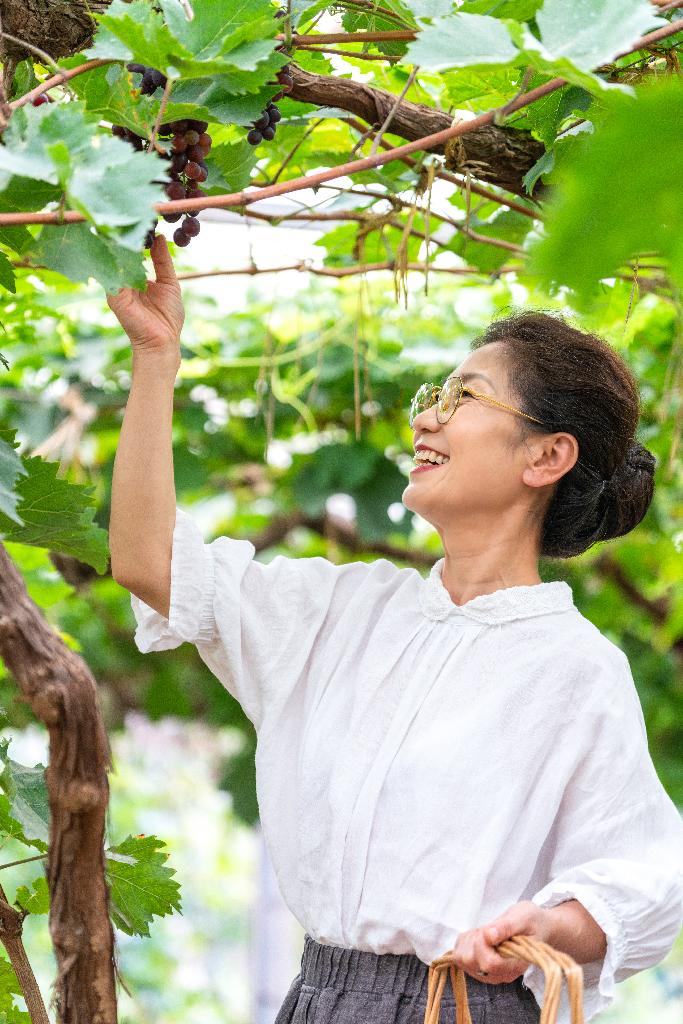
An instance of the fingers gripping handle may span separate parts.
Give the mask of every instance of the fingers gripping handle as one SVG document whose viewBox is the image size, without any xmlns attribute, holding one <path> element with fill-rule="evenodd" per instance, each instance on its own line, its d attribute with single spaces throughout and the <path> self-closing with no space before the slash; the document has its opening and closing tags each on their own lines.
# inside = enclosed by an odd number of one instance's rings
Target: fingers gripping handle
<svg viewBox="0 0 683 1024">
<path fill-rule="evenodd" d="M 544 998 L 539 1024 L 556 1024 L 561 994 L 562 978 L 566 978 L 569 997 L 571 1024 L 584 1024 L 583 1003 L 583 972 L 581 966 L 568 955 L 540 940 L 521 935 L 503 941 L 494 948 L 500 955 L 524 959 L 542 968 L 545 976 Z M 432 962 L 429 967 L 427 1004 L 425 1013 L 424 1024 L 439 1024 L 441 1001 L 448 974 L 450 978 L 456 1005 L 456 1024 L 472 1024 L 467 995 L 465 972 L 454 961 L 453 952 L 449 951 Z"/>
</svg>

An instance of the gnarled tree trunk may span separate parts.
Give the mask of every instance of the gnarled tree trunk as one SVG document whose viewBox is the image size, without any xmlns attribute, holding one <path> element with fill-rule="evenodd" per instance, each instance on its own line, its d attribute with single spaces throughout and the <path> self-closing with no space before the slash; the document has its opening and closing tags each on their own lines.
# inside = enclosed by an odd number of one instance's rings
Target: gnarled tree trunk
<svg viewBox="0 0 683 1024">
<path fill-rule="evenodd" d="M 96 683 L 85 662 L 62 641 L 43 618 L 41 611 L 28 595 L 22 576 L 0 543 L 0 656 L 18 684 L 23 696 L 49 731 L 49 763 L 46 778 L 50 807 L 50 823 L 47 874 L 51 901 L 49 927 L 57 961 L 54 999 L 60 1024 L 116 1024 L 114 935 L 109 913 L 109 895 L 105 877 L 104 844 L 105 817 L 109 794 L 107 772 L 111 766 L 110 749 L 99 706 Z"/>
</svg>

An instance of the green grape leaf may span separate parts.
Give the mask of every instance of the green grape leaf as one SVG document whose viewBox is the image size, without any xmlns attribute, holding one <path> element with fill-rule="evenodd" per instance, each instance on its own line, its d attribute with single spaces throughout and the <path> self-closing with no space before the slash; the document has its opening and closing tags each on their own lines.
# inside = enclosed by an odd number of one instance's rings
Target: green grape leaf
<svg viewBox="0 0 683 1024">
<path fill-rule="evenodd" d="M 4 957 L 0 955 L 0 1024 L 31 1024 L 31 1018 L 29 1013 L 18 1008 L 12 996 L 23 996 L 22 989 L 13 967 Z"/>
<path fill-rule="evenodd" d="M 33 881 L 30 889 L 24 885 L 19 886 L 16 891 L 15 902 L 30 913 L 35 914 L 46 914 L 49 912 L 50 902 L 49 890 L 47 880 L 44 876 L 40 876 Z"/>
<path fill-rule="evenodd" d="M 149 936 L 149 926 L 154 915 L 161 917 L 171 914 L 175 910 L 181 911 L 180 886 L 172 877 L 176 871 L 164 864 L 169 854 L 162 851 L 166 844 L 155 836 L 134 837 L 130 835 L 122 842 L 105 850 L 105 862 L 107 879 L 110 887 L 110 914 L 115 925 L 127 934 Z"/>
<path fill-rule="evenodd" d="M 419 65 L 423 68 L 442 70 L 473 65 L 504 64 L 513 61 L 518 55 L 505 24 L 495 18 L 474 14 L 458 13 L 439 19 L 435 18 L 429 26 L 422 29 L 416 40 L 409 44 L 405 56 L 405 62 Z"/>
<path fill-rule="evenodd" d="M 0 195 L 0 203 L 4 212 L 31 211 L 44 208 L 48 202 L 60 199 L 61 191 L 58 187 L 23 176 L 13 176 L 6 180 L 6 186 Z M 0 227 L 0 242 L 19 255 L 24 256 L 34 238 L 25 226 Z"/>
<path fill-rule="evenodd" d="M 109 557 L 107 531 L 93 523 L 95 502 L 92 496 L 94 487 L 71 483 L 57 476 L 60 463 L 43 461 L 40 457 L 22 456 L 22 463 L 27 472 L 15 486 L 18 497 L 17 511 L 24 523 L 19 527 L 0 511 L 0 536 L 10 541 L 44 548 L 70 555 L 92 566 L 100 573 L 106 572 Z M 16 430 L 0 429 L 0 439 L 12 444 Z"/>
<path fill-rule="evenodd" d="M 33 240 L 30 254 L 32 260 L 62 274 L 72 281 L 86 283 L 92 278 L 98 281 L 107 293 L 115 293 L 125 286 L 146 290 L 146 276 L 143 259 L 143 251 L 135 252 L 118 244 L 115 240 L 101 236 L 89 225 L 84 222 L 62 226 L 48 226 Z M 148 227 L 152 226 L 154 214 L 151 214 Z"/>
<path fill-rule="evenodd" d="M 21 824 L 12 815 L 10 811 L 10 800 L 5 794 L 0 792 L 0 836 L 7 837 L 15 840 L 29 847 L 33 847 L 42 852 L 46 852 L 48 848 L 48 842 L 35 837 L 26 836 Z"/>
<path fill-rule="evenodd" d="M 613 275 L 623 262 L 644 251 L 656 251 L 669 260 L 672 276 L 683 285 L 683 191 L 680 186 L 680 168 L 683 163 L 683 137 L 679 129 L 683 121 L 683 91 L 677 82 L 663 80 L 640 92 L 636 100 L 615 96 L 610 99 L 609 110 L 598 130 L 564 150 L 562 163 L 552 174 L 556 187 L 545 217 L 546 236 L 531 248 L 531 267 L 546 281 L 565 283 L 584 295 L 592 294 L 600 279 Z"/>
<path fill-rule="evenodd" d="M 23 521 L 17 511 L 18 496 L 15 490 L 18 478 L 28 474 L 20 458 L 15 452 L 13 443 L 0 439 L 0 513 L 17 524 L 23 525 Z"/>
<path fill-rule="evenodd" d="M 554 59 L 567 58 L 578 68 L 589 71 L 612 59 L 615 54 L 626 48 L 645 32 L 667 24 L 665 19 L 655 16 L 651 0 L 593 0 L 588 4 L 568 4 L 563 0 L 546 0 L 536 15 L 536 20 L 544 47 L 553 55 Z"/>
<path fill-rule="evenodd" d="M 210 170 L 208 179 L 204 186 L 209 192 L 213 187 L 221 192 L 236 192 L 242 190 L 249 184 L 252 172 L 258 158 L 255 147 L 244 141 L 216 145 L 211 149 L 209 166 Z"/>
<path fill-rule="evenodd" d="M 99 26 L 93 45 L 84 54 L 89 58 L 111 58 L 127 61 L 136 61 L 155 68 L 170 77 L 187 79 L 240 70 L 256 78 L 255 67 L 272 57 L 275 45 L 274 37 L 278 29 L 269 0 L 250 0 L 249 5 L 240 0 L 223 0 L 219 5 L 212 0 L 193 0 L 194 19 L 188 21 L 179 0 L 160 0 L 161 11 L 156 11 L 144 0 L 135 0 L 131 3 L 115 0 L 106 12 L 98 17 Z"/>
<path fill-rule="evenodd" d="M 0 788 L 9 801 L 9 814 L 21 826 L 24 836 L 33 839 L 39 839 L 44 843 L 48 843 L 50 814 L 47 787 L 45 777 L 45 766 L 39 764 L 32 767 L 20 764 L 8 756 L 9 739 L 0 737 L 0 763 L 2 767 L 0 774 Z"/>
<path fill-rule="evenodd" d="M 401 0 L 401 6 L 409 11 L 416 20 L 422 20 L 435 18 L 447 15 L 453 10 L 454 5 L 452 0 Z"/>
<path fill-rule="evenodd" d="M 67 204 L 97 224 L 100 233 L 116 240 L 119 244 L 136 252 L 140 250 L 153 215 L 152 203 L 165 200 L 163 186 L 154 181 L 168 180 L 165 161 L 155 153 L 136 152 L 127 143 L 99 131 L 96 118 L 86 111 L 83 101 L 75 101 L 68 104 L 46 104 L 37 108 L 30 106 L 20 108 L 12 119 L 0 151 L 0 189 L 7 188 L 13 173 L 57 185 L 64 190 Z"/>
<path fill-rule="evenodd" d="M 650 0 L 591 0 L 590 5 L 568 4 L 563 0 L 546 0 L 536 16 L 536 22 L 540 31 L 540 41 L 532 32 L 528 25 L 506 20 L 511 36 L 526 60 L 538 70 L 560 76 L 592 93 L 604 91 L 633 93 L 632 87 L 619 83 L 610 83 L 593 73 L 594 69 L 610 61 L 622 50 L 628 48 L 643 32 L 668 24 L 665 20 L 656 16 Z"/>
</svg>

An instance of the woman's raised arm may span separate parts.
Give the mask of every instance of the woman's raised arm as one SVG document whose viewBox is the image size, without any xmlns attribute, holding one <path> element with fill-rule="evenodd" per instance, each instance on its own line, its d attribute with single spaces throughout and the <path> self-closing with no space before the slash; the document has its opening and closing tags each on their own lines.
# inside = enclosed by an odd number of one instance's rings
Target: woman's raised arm
<svg viewBox="0 0 683 1024">
<path fill-rule="evenodd" d="M 114 463 L 109 536 L 112 575 L 120 583 L 162 614 L 169 615 L 171 556 L 176 504 L 172 451 L 172 424 L 174 381 L 180 364 L 180 334 L 185 319 L 180 288 L 165 238 L 157 235 L 151 249 L 156 276 L 145 293 L 127 287 L 106 299 L 129 337 L 132 345 L 132 382 Z"/>
</svg>

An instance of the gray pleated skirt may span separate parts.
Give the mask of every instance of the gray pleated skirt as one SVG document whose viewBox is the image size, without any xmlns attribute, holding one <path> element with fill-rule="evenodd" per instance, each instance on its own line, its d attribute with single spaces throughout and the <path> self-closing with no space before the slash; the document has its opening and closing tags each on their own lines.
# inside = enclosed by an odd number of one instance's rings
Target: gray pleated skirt
<svg viewBox="0 0 683 1024">
<path fill-rule="evenodd" d="M 413 954 L 381 954 L 320 944 L 306 933 L 300 971 L 292 982 L 273 1024 L 423 1024 L 427 1001 L 428 966 Z M 539 1024 L 540 1010 L 533 993 L 522 984 L 522 976 L 509 983 L 490 984 L 465 974 L 472 1024 Z M 442 995 L 439 1024 L 455 1024 L 455 1002 L 449 979 Z"/>
</svg>

